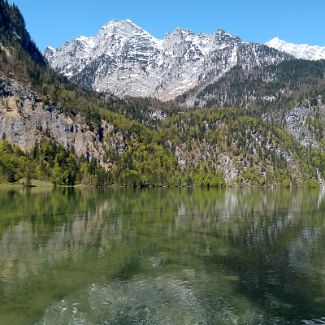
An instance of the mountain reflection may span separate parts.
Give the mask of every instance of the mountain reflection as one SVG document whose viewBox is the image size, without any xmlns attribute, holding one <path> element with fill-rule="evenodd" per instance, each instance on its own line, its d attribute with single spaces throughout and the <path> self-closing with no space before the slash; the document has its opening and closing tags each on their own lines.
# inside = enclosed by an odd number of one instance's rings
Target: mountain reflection
<svg viewBox="0 0 325 325">
<path fill-rule="evenodd" d="M 240 324 L 247 322 L 256 323 L 293 322 L 324 317 L 325 298 L 325 216 L 324 193 L 317 191 L 266 191 L 166 189 L 113 189 L 105 191 L 92 189 L 59 189 L 51 191 L 0 190 L 0 323 L 26 324 L 38 322 L 42 317 L 42 311 L 64 298 L 69 302 L 69 296 L 96 285 L 103 294 L 112 286 L 119 292 L 138 285 L 136 278 L 142 277 L 148 289 L 159 291 L 161 279 L 170 279 L 170 285 L 175 282 L 200 300 L 200 313 L 196 314 L 191 306 L 193 315 L 205 315 L 203 323 L 222 323 L 218 317 L 216 306 L 222 288 L 222 300 L 233 309 L 231 319 Z M 14 313 L 23 305 L 26 313 Z M 156 310 L 152 316 L 163 322 Z M 161 300 L 175 299 L 161 296 L 157 293 Z M 247 315 L 247 306 L 255 311 Z M 63 321 L 71 321 L 68 314 Z M 117 289 L 119 280 L 123 289 Z M 100 317 L 109 317 L 103 312 Z"/>
</svg>

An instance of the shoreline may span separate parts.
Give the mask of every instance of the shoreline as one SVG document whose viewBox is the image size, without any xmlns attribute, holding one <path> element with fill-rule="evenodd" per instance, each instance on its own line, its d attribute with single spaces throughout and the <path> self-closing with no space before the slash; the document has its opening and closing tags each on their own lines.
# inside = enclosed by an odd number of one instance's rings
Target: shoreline
<svg viewBox="0 0 325 325">
<path fill-rule="evenodd" d="M 323 184 L 319 184 L 319 186 L 311 186 L 307 184 L 302 184 L 293 186 L 273 185 L 244 185 L 240 186 L 238 185 L 214 186 L 207 186 L 185 185 L 174 186 L 166 185 L 147 185 L 141 186 L 123 185 L 119 185 L 115 184 L 104 186 L 100 186 L 84 184 L 68 185 L 55 185 L 49 182 L 36 180 L 32 180 L 31 186 L 25 186 L 24 183 L 17 182 L 15 183 L 0 183 L 0 188 L 6 187 L 19 188 L 53 188 L 124 188 L 133 189 L 162 188 L 166 189 L 181 188 L 188 188 L 195 189 L 193 188 L 207 189 L 307 189 L 324 189 L 325 187 Z"/>
</svg>

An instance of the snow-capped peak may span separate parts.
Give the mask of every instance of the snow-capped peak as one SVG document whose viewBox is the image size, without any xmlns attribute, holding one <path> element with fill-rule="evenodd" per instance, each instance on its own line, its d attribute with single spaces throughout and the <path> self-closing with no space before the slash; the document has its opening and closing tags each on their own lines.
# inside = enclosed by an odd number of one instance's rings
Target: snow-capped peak
<svg viewBox="0 0 325 325">
<path fill-rule="evenodd" d="M 55 52 L 56 50 L 56 49 L 50 46 L 48 46 L 47 45 L 46 50 L 51 50 L 49 51 Z"/>
<path fill-rule="evenodd" d="M 52 59 L 56 52 L 56 49 L 50 46 L 47 46 L 44 52 L 44 55 L 47 59 L 49 61 Z"/>
<path fill-rule="evenodd" d="M 74 39 L 80 41 L 84 41 L 88 40 L 88 38 L 84 36 L 78 36 Z"/>
<path fill-rule="evenodd" d="M 325 59 L 325 45 L 324 47 L 320 46 L 313 46 L 306 44 L 299 44 L 289 43 L 282 40 L 277 37 L 276 37 L 265 43 L 265 45 L 290 54 L 299 59 L 314 60 L 318 60 Z"/>
<path fill-rule="evenodd" d="M 107 30 L 111 30 L 115 28 L 117 29 L 130 28 L 137 29 L 141 29 L 140 27 L 135 24 L 129 19 L 122 20 L 124 19 L 118 20 L 119 19 L 115 19 L 108 22 L 108 23 L 102 26 L 100 30 L 103 31 Z"/>
<path fill-rule="evenodd" d="M 217 35 L 227 36 L 230 37 L 234 38 L 238 38 L 238 37 L 226 32 L 224 29 L 219 29 L 214 33 Z"/>
<path fill-rule="evenodd" d="M 129 19 L 124 19 L 126 20 L 112 20 L 108 22 L 108 23 L 101 27 L 99 33 L 127 33 L 142 33 L 146 34 L 150 34 L 134 23 Z"/>
<path fill-rule="evenodd" d="M 214 33 L 195 33 L 188 29 L 179 28 L 172 32 L 167 34 L 163 40 L 159 40 L 129 20 L 112 20 L 102 27 L 94 37 L 86 37 L 80 36 L 63 44 L 63 46 L 53 51 L 47 50 L 44 55 L 54 69 L 70 78 L 73 78 L 82 84 L 102 92 L 110 92 L 122 97 L 126 95 L 137 96 L 154 96 L 164 100 L 172 99 L 197 86 L 217 80 L 233 67 L 239 64 L 246 70 L 258 65 L 276 63 L 288 58 L 288 55 L 259 45 L 243 42 L 237 37 L 220 30 Z"/>
<path fill-rule="evenodd" d="M 161 42 L 161 41 L 152 36 L 152 35 L 136 24 L 129 19 L 123 20 L 112 20 L 103 26 L 102 26 L 97 35 L 96 38 L 100 39 L 100 38 L 114 37 L 119 36 L 125 39 L 129 39 L 134 37 L 147 39 L 150 42 L 154 43 L 158 46 Z"/>
</svg>

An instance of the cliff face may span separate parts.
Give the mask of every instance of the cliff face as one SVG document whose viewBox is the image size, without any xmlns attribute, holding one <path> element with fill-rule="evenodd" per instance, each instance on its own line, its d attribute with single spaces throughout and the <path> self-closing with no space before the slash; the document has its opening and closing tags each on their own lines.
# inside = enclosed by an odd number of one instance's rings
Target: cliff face
<svg viewBox="0 0 325 325">
<path fill-rule="evenodd" d="M 100 132 L 94 130 L 86 123 L 85 116 L 79 113 L 71 114 L 64 112 L 59 104 L 45 104 L 36 94 L 20 85 L 14 79 L 2 79 L 0 82 L 0 138 L 4 138 L 13 144 L 17 144 L 22 150 L 27 152 L 32 150 L 37 142 L 38 144 L 42 139 L 53 140 L 68 150 L 73 150 L 77 156 L 86 158 L 90 160 L 94 158 L 99 161 L 101 165 L 107 169 L 109 168 L 109 161 L 105 161 L 105 152 L 111 148 L 122 147 L 123 134 L 115 133 L 112 125 L 103 120 L 100 123 Z"/>
</svg>

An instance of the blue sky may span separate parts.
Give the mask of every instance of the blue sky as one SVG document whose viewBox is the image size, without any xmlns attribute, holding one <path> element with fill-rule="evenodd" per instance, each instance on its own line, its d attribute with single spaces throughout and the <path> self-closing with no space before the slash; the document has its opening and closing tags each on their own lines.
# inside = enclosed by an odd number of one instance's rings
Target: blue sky
<svg viewBox="0 0 325 325">
<path fill-rule="evenodd" d="M 173 30 L 177 27 L 189 28 L 196 32 L 213 32 L 220 28 L 239 36 L 244 40 L 263 43 L 273 37 L 277 36 L 285 41 L 297 43 L 307 43 L 313 45 L 325 45 L 325 0 L 295 0 L 200 0 L 196 1 L 186 0 L 86 0 L 9 0 L 19 6 L 25 18 L 28 29 L 41 51 L 48 45 L 58 47 L 66 41 L 78 35 L 90 36 L 96 34 L 100 27 L 113 19 L 124 19 L 128 18 L 158 38 L 162 38 L 168 32 Z"/>
</svg>

